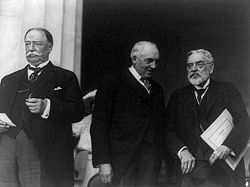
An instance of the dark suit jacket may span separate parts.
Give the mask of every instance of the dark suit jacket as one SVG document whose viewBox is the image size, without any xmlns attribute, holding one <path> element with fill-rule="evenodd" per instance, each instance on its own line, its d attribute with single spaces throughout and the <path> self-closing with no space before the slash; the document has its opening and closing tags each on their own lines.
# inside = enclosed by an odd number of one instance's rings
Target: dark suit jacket
<svg viewBox="0 0 250 187">
<path fill-rule="evenodd" d="M 204 130 L 209 127 L 216 118 L 226 109 L 231 113 L 233 120 L 235 126 L 223 144 L 229 147 L 237 156 L 242 151 L 248 140 L 249 136 L 249 118 L 244 105 L 241 95 L 234 86 L 230 83 L 219 82 L 211 80 L 208 90 L 203 99 L 206 99 L 206 105 L 204 107 L 206 111 L 201 123 Z M 199 133 L 199 127 L 196 106 L 196 99 L 194 93 L 194 87 L 191 85 L 173 91 L 168 104 L 166 118 L 168 123 L 167 134 L 167 143 L 173 155 L 177 156 L 177 152 L 184 146 L 187 146 L 190 152 L 195 156 L 197 152 Z M 242 182 L 244 177 L 244 170 L 243 163 L 240 163 L 234 173 L 223 161 L 222 163 L 224 168 Z M 214 151 L 207 146 L 207 148 L 209 155 Z M 200 104 L 204 106 L 204 103 Z"/>
<path fill-rule="evenodd" d="M 34 84 L 31 88 L 32 97 L 42 99 L 47 98 L 51 100 L 50 114 L 48 119 L 44 119 L 38 114 L 33 114 L 26 110 L 25 114 L 27 130 L 28 134 L 33 141 L 41 157 L 44 171 L 45 171 L 42 176 L 45 176 L 45 180 L 43 180 L 44 186 L 48 185 L 47 176 L 49 176 L 51 181 L 57 181 L 56 185 L 64 186 L 64 183 L 71 184 L 73 185 L 73 149 L 72 128 L 71 123 L 80 121 L 83 117 L 84 110 L 78 81 L 74 73 L 56 66 L 55 66 L 50 62 L 39 76 L 38 80 Z M 24 76 L 27 76 L 27 67 L 22 69 L 4 77 L 1 82 L 0 93 L 0 112 L 6 112 L 12 120 L 11 111 L 13 103 L 22 80 Z M 58 90 L 54 89 L 59 87 L 63 89 Z M 23 113 L 20 110 L 20 115 Z"/>
<path fill-rule="evenodd" d="M 93 156 L 93 163 L 94 167 L 104 163 L 111 163 L 114 170 L 115 175 L 113 180 L 118 180 L 126 168 L 139 145 L 141 143 L 147 127 L 153 123 L 153 127 L 152 131 L 153 135 L 153 143 L 156 147 L 161 146 L 162 140 L 162 136 L 164 125 L 164 103 L 163 92 L 161 86 L 152 80 L 151 91 L 150 96 L 144 87 L 140 84 L 128 70 L 121 73 L 109 75 L 104 78 L 99 87 L 95 99 L 95 104 L 91 128 L 91 132 Z"/>
</svg>

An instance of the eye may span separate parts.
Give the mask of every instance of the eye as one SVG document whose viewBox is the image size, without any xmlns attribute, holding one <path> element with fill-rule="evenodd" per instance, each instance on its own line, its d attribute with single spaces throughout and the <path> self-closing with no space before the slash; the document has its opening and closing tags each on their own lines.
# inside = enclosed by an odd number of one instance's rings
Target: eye
<svg viewBox="0 0 250 187">
<path fill-rule="evenodd" d="M 41 42 L 34 42 L 34 45 L 41 46 L 44 44 Z"/>
<path fill-rule="evenodd" d="M 186 67 L 189 69 L 191 69 L 193 67 L 194 63 L 189 63 L 185 65 L 187 66 Z"/>
<path fill-rule="evenodd" d="M 205 64 L 201 62 L 197 63 L 196 62 L 196 66 L 199 68 L 205 67 L 204 66 Z"/>
<path fill-rule="evenodd" d="M 155 59 L 150 58 L 146 58 L 148 59 L 145 59 L 145 61 L 148 65 L 149 64 L 155 61 Z"/>
</svg>

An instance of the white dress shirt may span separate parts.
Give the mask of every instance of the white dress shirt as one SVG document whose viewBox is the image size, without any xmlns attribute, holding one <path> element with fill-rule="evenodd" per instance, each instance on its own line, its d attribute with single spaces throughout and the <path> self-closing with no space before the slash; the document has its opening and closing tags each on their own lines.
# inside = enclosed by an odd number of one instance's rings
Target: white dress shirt
<svg viewBox="0 0 250 187">
<path fill-rule="evenodd" d="M 144 88 L 148 91 L 146 92 L 150 93 L 150 90 L 146 87 L 141 79 L 142 78 L 133 66 L 132 65 L 129 69 L 129 70 L 135 78 L 140 84 L 144 86 Z"/>
<path fill-rule="evenodd" d="M 47 104 L 43 113 L 41 116 L 42 118 L 47 119 L 49 117 L 50 111 L 51 102 L 50 99 L 45 98 L 45 99 L 47 102 Z M 48 60 L 40 64 L 36 67 L 32 65 L 29 63 L 30 66 L 34 68 L 42 68 L 47 65 L 50 61 Z M 27 70 L 28 80 L 30 76 L 34 71 L 29 69 L 29 67 Z M 40 75 L 42 71 L 37 74 Z"/>
</svg>

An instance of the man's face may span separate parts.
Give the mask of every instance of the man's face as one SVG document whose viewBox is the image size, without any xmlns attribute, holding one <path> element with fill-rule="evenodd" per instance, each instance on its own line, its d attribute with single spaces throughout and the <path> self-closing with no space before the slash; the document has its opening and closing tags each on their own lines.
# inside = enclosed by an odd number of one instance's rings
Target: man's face
<svg viewBox="0 0 250 187">
<path fill-rule="evenodd" d="M 158 64 L 159 55 L 159 51 L 154 46 L 150 45 L 146 45 L 140 56 L 133 59 L 133 65 L 137 71 L 141 76 L 141 77 L 146 78 L 150 78 L 152 75 Z"/>
<path fill-rule="evenodd" d="M 203 53 L 195 53 L 191 55 L 190 55 L 187 60 L 187 70 L 188 74 L 187 76 L 189 81 L 192 85 L 199 86 L 203 86 L 208 79 L 209 79 L 210 75 L 211 74 L 213 73 L 214 65 L 213 63 L 209 63 L 207 58 L 205 57 Z"/>
<path fill-rule="evenodd" d="M 47 38 L 46 37 L 42 31 L 32 30 L 26 35 L 25 40 L 26 58 L 29 63 L 35 66 L 37 66 L 43 62 L 47 61 L 49 57 L 49 53 L 51 52 L 52 48 L 52 44 L 48 42 Z"/>
</svg>

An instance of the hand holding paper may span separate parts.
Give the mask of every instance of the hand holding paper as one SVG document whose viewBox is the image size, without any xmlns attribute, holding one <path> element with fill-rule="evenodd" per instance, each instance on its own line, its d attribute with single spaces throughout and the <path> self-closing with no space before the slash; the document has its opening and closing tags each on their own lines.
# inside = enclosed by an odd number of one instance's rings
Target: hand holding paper
<svg viewBox="0 0 250 187">
<path fill-rule="evenodd" d="M 0 120 L 0 133 L 4 132 L 8 130 L 10 126 L 8 125 L 4 122 Z"/>
<path fill-rule="evenodd" d="M 227 109 L 225 109 L 215 121 L 201 134 L 201 138 L 214 150 L 215 150 L 212 155 L 211 155 L 209 160 L 210 164 L 213 164 L 220 156 L 224 158 L 226 162 L 231 168 L 232 170 L 236 170 L 235 169 L 242 158 L 246 152 L 249 146 L 245 146 L 245 147 L 242 151 L 236 158 L 231 155 L 235 155 L 234 154 L 233 152 L 230 153 L 231 150 L 229 148 L 227 149 L 223 147 L 221 148 L 222 145 L 224 141 L 230 133 L 233 128 L 234 128 L 233 119 L 231 115 Z M 223 157 L 226 156 L 226 158 Z"/>
<path fill-rule="evenodd" d="M 0 113 L 0 125 L 3 126 L 7 126 L 11 127 L 9 126 L 16 127 L 16 126 L 10 119 L 6 114 L 7 113 Z"/>
<path fill-rule="evenodd" d="M 219 159 L 226 159 L 229 154 L 230 154 L 230 150 L 227 146 L 223 145 L 222 145 L 218 147 L 211 155 L 209 159 L 210 164 L 213 165 L 216 160 Z"/>
</svg>

